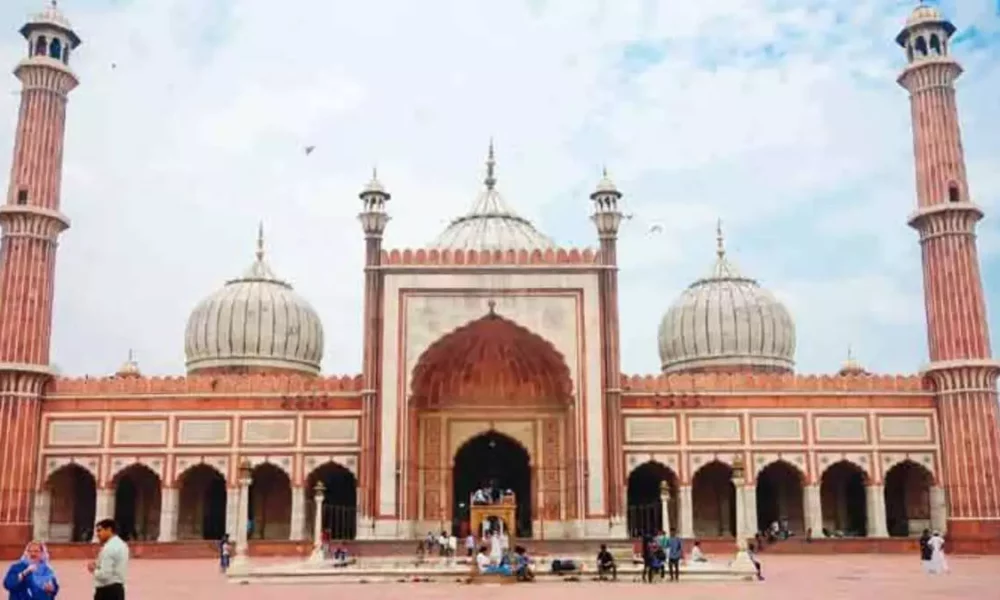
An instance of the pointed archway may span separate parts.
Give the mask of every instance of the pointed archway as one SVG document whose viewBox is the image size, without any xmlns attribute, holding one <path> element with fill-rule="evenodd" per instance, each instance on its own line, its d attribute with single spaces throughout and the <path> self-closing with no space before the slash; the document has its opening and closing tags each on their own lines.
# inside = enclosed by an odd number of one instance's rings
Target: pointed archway
<svg viewBox="0 0 1000 600">
<path fill-rule="evenodd" d="M 137 540 L 142 541 L 158 540 L 161 503 L 161 482 L 158 475 L 145 465 L 133 464 L 117 474 L 113 480 L 114 498 L 114 519 L 118 527 L 117 534 L 127 541 Z"/>
<path fill-rule="evenodd" d="M 678 478 L 674 471 L 662 463 L 651 460 L 636 467 L 629 475 L 627 482 L 627 527 L 629 534 L 635 537 L 646 535 L 654 535 L 662 531 L 669 533 L 669 530 L 678 528 L 678 497 Z M 663 490 L 668 493 L 667 512 L 669 526 L 663 522 L 662 494 Z"/>
<path fill-rule="evenodd" d="M 529 451 L 516 440 L 496 431 L 487 431 L 465 442 L 457 451 L 454 458 L 452 478 L 453 484 L 452 504 L 456 522 L 452 522 L 452 529 L 462 531 L 467 529 L 468 523 L 464 520 L 472 495 L 476 489 L 489 487 L 502 492 L 510 491 L 514 493 L 517 504 L 516 511 L 516 522 L 507 525 L 515 528 L 516 537 L 530 537 L 532 533 L 532 481 Z"/>
<path fill-rule="evenodd" d="M 227 532 L 226 527 L 227 488 L 225 478 L 216 468 L 206 464 L 196 464 L 185 470 L 178 478 L 179 489 L 178 494 L 177 539 L 182 540 L 204 539 L 209 540 L 221 539 Z"/>
<path fill-rule="evenodd" d="M 306 533 L 309 538 L 313 537 L 315 518 L 315 485 L 322 480 L 325 489 L 322 511 L 322 528 L 330 540 L 353 540 L 357 534 L 357 482 L 353 473 L 344 466 L 331 461 L 316 467 L 309 475 L 306 480 L 307 497 L 305 519 Z"/>
<path fill-rule="evenodd" d="M 756 519 L 757 531 L 766 531 L 776 522 L 789 532 L 801 535 L 805 531 L 804 502 L 804 491 L 805 474 L 791 464 L 781 459 L 766 466 L 756 477 L 756 502 L 757 512 Z"/>
<path fill-rule="evenodd" d="M 844 460 L 831 465 L 822 473 L 820 489 L 824 530 L 834 536 L 863 537 L 867 535 L 868 522 L 867 487 L 867 476 L 863 469 L 854 463 Z"/>
<path fill-rule="evenodd" d="M 96 516 L 96 481 L 93 474 L 79 465 L 71 463 L 61 467 L 49 476 L 45 485 L 49 494 L 49 523 L 48 540 L 60 542 L 91 542 Z"/>
<path fill-rule="evenodd" d="M 248 503 L 249 522 L 248 526 L 250 539 L 281 540 L 290 539 L 292 488 L 288 474 L 280 468 L 270 463 L 263 463 L 256 466 L 252 472 Z"/>
<path fill-rule="evenodd" d="M 716 460 L 701 466 L 692 479 L 692 509 L 694 532 L 698 537 L 728 537 L 736 535 L 736 489 L 732 480 L 732 467 L 720 461 Z"/>
<path fill-rule="evenodd" d="M 561 527 L 563 520 L 577 518 L 582 474 L 574 459 L 577 435 L 570 372 L 561 354 L 545 339 L 522 326 L 495 313 L 491 305 L 489 314 L 466 324 L 437 340 L 422 354 L 413 371 L 407 418 L 411 433 L 406 451 L 411 458 L 405 480 L 404 515 L 430 529 L 457 527 L 464 510 L 457 499 L 469 482 L 460 480 L 448 457 L 458 457 L 459 447 L 475 432 L 499 432 L 515 441 L 530 457 L 526 488 L 531 490 L 527 497 L 518 498 L 520 531 L 535 533 L 535 522 L 542 531 L 550 521 L 553 528 Z M 496 447 L 504 445 L 494 439 Z"/>
<path fill-rule="evenodd" d="M 934 477 L 926 467 L 910 460 L 904 460 L 888 470 L 884 477 L 884 490 L 887 532 L 891 536 L 904 537 L 918 535 L 925 529 L 933 528 L 931 517 L 931 489 L 934 484 Z"/>
</svg>

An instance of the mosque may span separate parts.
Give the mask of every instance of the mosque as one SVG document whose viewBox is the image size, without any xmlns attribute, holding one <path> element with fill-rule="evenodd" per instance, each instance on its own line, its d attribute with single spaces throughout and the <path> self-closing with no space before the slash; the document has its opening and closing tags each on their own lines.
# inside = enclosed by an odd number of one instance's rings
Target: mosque
<svg viewBox="0 0 1000 600">
<path fill-rule="evenodd" d="M 975 231 L 982 214 L 968 188 L 953 84 L 962 71 L 948 44 L 956 28 L 933 7 L 915 8 L 896 38 L 905 64 L 897 81 L 911 96 L 917 201 L 908 219 L 921 245 L 930 357 L 922 371 L 905 375 L 874 375 L 850 359 L 836 374 L 803 376 L 795 373 L 796 328 L 789 311 L 753 278 L 737 271 L 721 239 L 707 274 L 681 292 L 658 329 L 662 373 L 625 376 L 620 363 L 617 248 L 622 194 L 605 173 L 588 199 L 598 240 L 594 249 L 563 248 L 512 209 L 500 195 L 491 146 L 482 187 L 473 205 L 424 248 L 384 248 L 392 197 L 376 176 L 361 190 L 357 203 L 364 247 L 363 372 L 343 378 L 320 374 L 325 334 L 316 310 L 269 266 L 262 233 L 249 267 L 193 308 L 184 333 L 186 375 L 146 378 L 132 359 L 111 376 L 60 377 L 51 370 L 50 348 L 57 239 L 70 225 L 60 206 L 63 141 L 68 95 L 79 83 L 71 65 L 81 40 L 61 11 L 52 5 L 24 23 L 25 53 L 13 72 L 23 84 L 8 192 L 0 216 L 0 547 L 18 546 L 31 536 L 57 543 L 89 542 L 95 519 L 112 516 L 132 543 L 156 547 L 247 531 L 252 544 L 307 544 L 320 530 L 337 539 L 412 540 L 429 532 L 467 527 L 470 493 L 487 479 L 514 492 L 516 536 L 537 539 L 622 539 L 651 529 L 676 529 L 684 538 L 744 538 L 776 522 L 799 535 L 882 539 L 912 536 L 929 527 L 946 531 L 954 551 L 986 552 L 1000 548 L 1000 450 L 996 380 L 1000 366 L 991 356 Z"/>
</svg>

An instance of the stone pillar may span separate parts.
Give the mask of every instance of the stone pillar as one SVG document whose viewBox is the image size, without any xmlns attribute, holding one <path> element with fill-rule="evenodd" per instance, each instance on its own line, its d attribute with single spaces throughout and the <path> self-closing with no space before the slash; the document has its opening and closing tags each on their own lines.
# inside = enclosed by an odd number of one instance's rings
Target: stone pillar
<svg viewBox="0 0 1000 600">
<path fill-rule="evenodd" d="M 114 518 L 115 509 L 114 496 L 114 489 L 100 487 L 96 489 L 95 508 L 95 522 L 108 518 Z M 96 531 L 93 534 L 92 541 L 97 542 Z"/>
<path fill-rule="evenodd" d="M 948 511 L 945 489 L 939 486 L 932 486 L 929 491 L 930 493 L 930 520 L 932 529 L 941 533 L 942 535 L 946 534 L 947 527 Z"/>
<path fill-rule="evenodd" d="M 314 489 L 314 514 L 313 533 L 312 537 L 313 541 L 313 549 L 309 560 L 312 562 L 321 562 L 324 560 L 323 543 L 323 505 L 325 494 L 325 487 L 322 481 L 318 481 Z"/>
<path fill-rule="evenodd" d="M 47 489 L 43 489 L 36 492 L 33 513 L 33 532 L 32 536 L 34 540 L 45 541 L 49 540 L 50 536 L 51 500 L 51 492 Z"/>
<path fill-rule="evenodd" d="M 757 498 L 755 485 L 748 485 L 743 488 L 744 504 L 744 529 L 747 533 L 747 537 L 752 537 L 759 529 L 759 525 L 757 515 Z"/>
<path fill-rule="evenodd" d="M 805 522 L 805 527 L 812 530 L 813 537 L 821 537 L 823 526 L 823 520 L 820 488 L 819 484 L 806 485 L 803 490 L 803 498 Z"/>
<path fill-rule="evenodd" d="M 172 487 L 162 487 L 161 492 L 160 519 L 159 532 L 158 542 L 171 542 L 176 540 L 177 534 L 179 489 Z"/>
<path fill-rule="evenodd" d="M 227 487 L 226 520 L 226 533 L 230 535 L 231 539 L 235 542 L 239 516 L 240 489 L 239 485 L 234 487 Z"/>
<path fill-rule="evenodd" d="M 304 486 L 296 486 L 292 488 L 292 498 L 290 524 L 290 532 L 289 539 L 293 541 L 297 541 L 306 539 L 307 535 L 305 526 L 306 522 L 305 517 L 306 491 Z"/>
<path fill-rule="evenodd" d="M 738 545 L 743 541 L 750 537 L 751 533 L 746 529 L 747 519 L 747 512 L 745 488 L 746 483 L 744 458 L 742 452 L 733 456 L 732 467 L 732 483 L 734 487 L 735 505 L 735 517 L 736 521 L 735 525 L 736 537 Z"/>
<path fill-rule="evenodd" d="M 876 484 L 866 485 L 867 525 L 867 537 L 888 537 L 886 522 L 884 494 L 884 486 Z"/>
<path fill-rule="evenodd" d="M 249 467 L 240 466 L 240 478 L 237 496 L 238 502 L 237 518 L 235 525 L 235 550 L 231 565 L 237 569 L 245 568 L 248 561 L 248 537 L 247 524 L 249 520 L 249 500 L 251 479 Z"/>
<path fill-rule="evenodd" d="M 668 534 L 671 532 L 672 526 L 670 518 L 669 507 L 670 496 L 669 485 L 666 481 L 662 481 L 660 489 L 661 518 L 662 530 Z"/>
<path fill-rule="evenodd" d="M 693 500 L 692 487 L 689 485 L 680 485 L 678 491 L 678 501 L 679 533 L 680 537 L 687 539 L 695 538 L 693 524 Z"/>
</svg>

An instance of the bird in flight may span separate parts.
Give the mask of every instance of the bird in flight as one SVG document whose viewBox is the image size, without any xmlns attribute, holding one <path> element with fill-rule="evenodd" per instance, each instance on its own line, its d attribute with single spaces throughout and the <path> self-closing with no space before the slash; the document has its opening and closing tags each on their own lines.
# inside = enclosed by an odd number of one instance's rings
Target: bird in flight
<svg viewBox="0 0 1000 600">
<path fill-rule="evenodd" d="M 309 145 L 304 147 L 304 151 L 306 156 L 308 156 L 315 150 L 316 146 L 314 145 Z"/>
<path fill-rule="evenodd" d="M 651 235 L 655 235 L 659 234 L 663 232 L 663 227 L 660 223 L 655 223 L 650 225 L 648 229 L 647 233 Z"/>
</svg>

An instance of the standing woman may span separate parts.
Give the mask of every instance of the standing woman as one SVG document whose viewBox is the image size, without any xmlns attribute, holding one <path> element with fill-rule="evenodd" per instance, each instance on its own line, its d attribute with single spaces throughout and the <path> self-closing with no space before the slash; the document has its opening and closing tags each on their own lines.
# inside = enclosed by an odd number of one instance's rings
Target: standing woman
<svg viewBox="0 0 1000 600">
<path fill-rule="evenodd" d="M 9 592 L 9 600 L 25 600 L 54 599 L 59 591 L 59 587 L 54 572 L 50 566 L 48 554 L 44 544 L 34 541 L 27 545 L 21 559 L 10 566 L 3 581 L 4 588 Z"/>
</svg>

